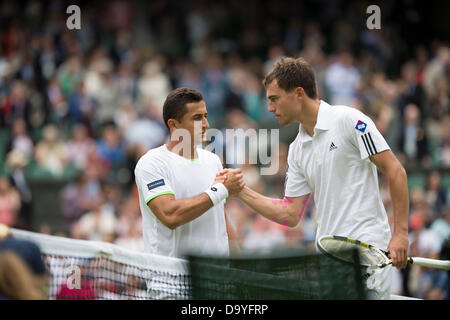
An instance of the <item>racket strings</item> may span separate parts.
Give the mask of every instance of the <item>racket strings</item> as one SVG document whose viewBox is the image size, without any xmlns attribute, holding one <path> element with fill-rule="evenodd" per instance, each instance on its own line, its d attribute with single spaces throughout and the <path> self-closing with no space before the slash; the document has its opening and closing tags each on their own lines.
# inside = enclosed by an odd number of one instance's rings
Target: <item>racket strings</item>
<svg viewBox="0 0 450 320">
<path fill-rule="evenodd" d="M 385 259 L 379 255 L 376 251 L 371 250 L 354 243 L 332 239 L 323 239 L 321 244 L 325 250 L 337 258 L 348 262 L 353 263 L 354 259 L 350 249 L 358 249 L 359 255 L 360 264 L 366 266 L 374 266 L 382 264 L 385 262 Z"/>
</svg>

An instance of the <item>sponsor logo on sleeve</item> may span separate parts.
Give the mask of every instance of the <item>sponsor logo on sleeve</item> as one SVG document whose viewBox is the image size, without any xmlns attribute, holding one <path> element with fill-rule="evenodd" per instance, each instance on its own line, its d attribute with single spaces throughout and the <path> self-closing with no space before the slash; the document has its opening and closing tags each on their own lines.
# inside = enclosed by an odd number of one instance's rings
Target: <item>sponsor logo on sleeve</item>
<svg viewBox="0 0 450 320">
<path fill-rule="evenodd" d="M 363 133 L 365 132 L 367 125 L 367 124 L 360 120 L 359 119 L 355 127 L 355 129 L 356 129 Z"/>
<path fill-rule="evenodd" d="M 161 180 L 157 180 L 148 184 L 147 185 L 149 191 L 158 187 L 166 185 L 165 184 L 164 179 L 159 179 Z"/>
</svg>

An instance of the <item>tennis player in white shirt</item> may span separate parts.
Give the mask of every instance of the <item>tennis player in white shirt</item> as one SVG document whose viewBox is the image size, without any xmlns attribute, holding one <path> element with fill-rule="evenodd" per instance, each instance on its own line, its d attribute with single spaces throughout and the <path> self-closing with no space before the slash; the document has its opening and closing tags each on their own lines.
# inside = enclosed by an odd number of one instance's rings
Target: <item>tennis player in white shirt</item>
<svg viewBox="0 0 450 320">
<path fill-rule="evenodd" d="M 270 110 L 282 126 L 295 122 L 300 123 L 298 136 L 289 146 L 287 176 L 284 199 L 273 199 L 264 196 L 246 187 L 237 195 L 240 199 L 265 217 L 278 223 L 294 227 L 299 223 L 309 197 L 313 192 L 317 210 L 317 228 L 316 239 L 325 234 L 338 235 L 354 238 L 388 250 L 395 267 L 403 268 L 407 265 L 408 237 L 408 222 L 409 204 L 406 172 L 391 150 L 371 119 L 356 109 L 345 106 L 332 106 L 318 99 L 317 88 L 313 71 L 308 62 L 301 58 L 282 58 L 265 77 L 264 82 Z M 392 268 L 378 269 L 367 281 L 370 298 L 389 299 Z M 392 235 L 379 191 L 377 168 L 381 170 L 387 177 L 394 209 L 394 227 Z M 227 179 L 225 170 L 219 175 Z"/>
<path fill-rule="evenodd" d="M 201 148 L 201 144 L 205 139 L 205 132 L 209 128 L 206 105 L 201 93 L 196 90 L 185 88 L 178 88 L 171 92 L 164 103 L 163 112 L 164 121 L 170 133 L 170 141 L 166 144 L 149 151 L 139 159 L 135 169 L 135 180 L 138 188 L 140 207 L 143 218 L 143 228 L 144 250 L 149 253 L 174 257 L 181 257 L 189 250 L 201 254 L 229 255 L 230 245 L 237 250 L 234 232 L 228 221 L 224 211 L 224 200 L 242 190 L 244 183 L 240 169 L 231 170 L 229 178 L 223 183 L 215 181 L 216 174 L 224 169 L 218 156 Z"/>
</svg>

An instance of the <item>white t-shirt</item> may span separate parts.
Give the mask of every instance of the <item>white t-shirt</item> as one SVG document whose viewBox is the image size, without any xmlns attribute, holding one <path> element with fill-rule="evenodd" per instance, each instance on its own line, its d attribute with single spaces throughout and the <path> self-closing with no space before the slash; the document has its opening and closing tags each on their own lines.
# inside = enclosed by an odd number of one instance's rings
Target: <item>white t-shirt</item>
<svg viewBox="0 0 450 320">
<path fill-rule="evenodd" d="M 385 250 L 391 238 L 391 234 L 385 209 L 380 196 L 376 166 L 370 161 L 369 156 L 389 149 L 389 147 L 371 119 L 356 109 L 344 106 L 331 106 L 321 100 L 313 138 L 309 136 L 300 125 L 299 132 L 295 140 L 290 144 L 288 156 L 288 167 L 285 193 L 286 197 L 297 197 L 313 192 L 317 210 L 316 218 L 318 226 L 316 240 L 324 234 L 352 237 L 371 244 Z"/>
<path fill-rule="evenodd" d="M 175 199 L 191 198 L 202 193 L 213 184 L 216 174 L 222 170 L 222 165 L 218 156 L 208 151 L 198 148 L 198 159 L 190 160 L 180 156 L 168 150 L 165 144 L 149 151 L 139 159 L 135 169 L 135 178 L 138 189 L 140 206 L 143 219 L 143 235 L 145 251 L 149 253 L 174 257 L 180 257 L 188 251 L 195 250 L 196 253 L 205 254 L 228 255 L 229 251 L 228 235 L 226 228 L 225 216 L 223 203 L 218 204 L 207 211 L 197 218 L 172 230 L 164 225 L 154 214 L 147 205 L 152 199 L 164 194 L 174 194 Z"/>
</svg>

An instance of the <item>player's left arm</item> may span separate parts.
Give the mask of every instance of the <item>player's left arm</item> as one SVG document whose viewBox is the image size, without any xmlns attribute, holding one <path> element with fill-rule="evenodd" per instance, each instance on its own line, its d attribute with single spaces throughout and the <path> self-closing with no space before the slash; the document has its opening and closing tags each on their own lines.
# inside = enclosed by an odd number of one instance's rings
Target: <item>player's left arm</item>
<svg viewBox="0 0 450 320">
<path fill-rule="evenodd" d="M 406 172 L 404 168 L 391 150 L 386 150 L 370 156 L 370 160 L 376 165 L 378 169 L 386 175 L 388 181 L 394 212 L 394 226 L 393 235 L 387 249 L 390 253 L 393 265 L 398 268 L 405 268 L 407 263 L 407 256 L 409 243 L 408 236 L 408 225 L 409 203 L 407 176 Z"/>
</svg>

